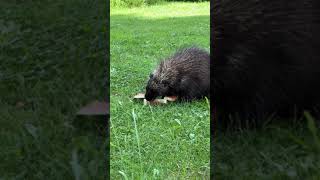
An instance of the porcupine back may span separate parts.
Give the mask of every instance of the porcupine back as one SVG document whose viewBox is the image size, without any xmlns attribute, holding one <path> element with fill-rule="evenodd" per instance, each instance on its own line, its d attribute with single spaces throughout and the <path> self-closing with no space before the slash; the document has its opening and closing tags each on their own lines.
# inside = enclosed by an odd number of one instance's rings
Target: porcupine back
<svg viewBox="0 0 320 180">
<path fill-rule="evenodd" d="M 189 100 L 201 98 L 205 96 L 209 96 L 210 90 L 210 55 L 205 51 L 195 47 L 190 48 L 182 49 L 169 58 L 161 62 L 157 69 L 153 73 L 154 78 L 158 80 L 159 84 L 163 80 L 169 80 L 171 89 L 167 93 L 166 95 L 177 95 L 181 99 L 185 100 Z"/>
</svg>

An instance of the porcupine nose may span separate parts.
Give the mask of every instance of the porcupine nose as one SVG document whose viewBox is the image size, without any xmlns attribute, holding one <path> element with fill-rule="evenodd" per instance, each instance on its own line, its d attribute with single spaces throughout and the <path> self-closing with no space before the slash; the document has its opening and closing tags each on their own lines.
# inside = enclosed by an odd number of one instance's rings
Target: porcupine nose
<svg viewBox="0 0 320 180">
<path fill-rule="evenodd" d="M 145 98 L 147 101 L 151 101 L 152 100 L 150 96 L 145 96 Z"/>
</svg>

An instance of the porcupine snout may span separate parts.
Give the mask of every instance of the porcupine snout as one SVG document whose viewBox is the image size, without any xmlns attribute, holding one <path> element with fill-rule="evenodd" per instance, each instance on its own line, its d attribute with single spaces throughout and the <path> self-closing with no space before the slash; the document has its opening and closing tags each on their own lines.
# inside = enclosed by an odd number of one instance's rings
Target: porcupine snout
<svg viewBox="0 0 320 180">
<path fill-rule="evenodd" d="M 147 101 L 151 101 L 155 99 L 156 99 L 157 96 L 159 96 L 159 94 L 157 90 L 151 87 L 150 87 L 149 83 L 146 88 L 145 98 Z"/>
<path fill-rule="evenodd" d="M 154 100 L 157 96 L 155 94 L 157 93 L 153 90 L 147 90 L 145 95 L 145 99 L 148 101 L 150 101 Z"/>
</svg>

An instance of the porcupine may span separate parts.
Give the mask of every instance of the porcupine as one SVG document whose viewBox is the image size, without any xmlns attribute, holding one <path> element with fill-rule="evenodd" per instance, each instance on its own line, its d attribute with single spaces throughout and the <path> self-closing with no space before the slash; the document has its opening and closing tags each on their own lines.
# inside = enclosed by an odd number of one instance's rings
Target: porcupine
<svg viewBox="0 0 320 180">
<path fill-rule="evenodd" d="M 197 99 L 204 98 L 205 96 L 209 98 L 210 90 L 210 54 L 204 50 L 200 49 L 196 47 L 190 47 L 178 51 L 172 56 L 160 62 L 159 66 L 151 73 L 146 87 L 146 91 L 145 98 L 149 101 L 153 100 L 159 96 L 177 96 L 179 101 L 189 101 Z"/>
<path fill-rule="evenodd" d="M 320 8 L 315 0 L 215 0 L 211 9 L 212 18 L 211 22 L 212 50 L 212 81 L 211 86 L 213 91 L 211 100 L 217 113 L 216 119 L 218 124 L 228 123 L 233 118 L 243 122 L 254 122 L 258 125 L 272 115 L 288 117 L 293 117 L 295 112 L 301 112 L 308 109 L 316 114 L 320 101 Z"/>
</svg>

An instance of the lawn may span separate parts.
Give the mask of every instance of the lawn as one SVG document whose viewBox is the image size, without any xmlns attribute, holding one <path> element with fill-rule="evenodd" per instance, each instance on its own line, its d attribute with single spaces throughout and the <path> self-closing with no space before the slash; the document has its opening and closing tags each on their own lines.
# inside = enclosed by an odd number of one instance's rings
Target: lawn
<svg viewBox="0 0 320 180">
<path fill-rule="evenodd" d="M 205 99 L 190 103 L 174 103 L 163 106 L 145 106 L 141 103 L 132 101 L 132 97 L 139 92 L 143 92 L 150 73 L 162 59 L 170 55 L 180 48 L 192 45 L 196 45 L 209 51 L 210 47 L 210 41 L 209 2 L 204 3 L 167 3 L 159 5 L 128 9 L 123 8 L 111 9 L 110 23 L 111 22 L 110 37 L 111 67 L 110 72 L 111 114 L 110 122 L 111 134 L 110 140 L 111 170 L 111 178 L 118 179 L 122 178 L 135 179 L 145 178 L 150 179 L 182 179 L 209 178 L 210 170 L 210 127 L 209 106 Z"/>
<path fill-rule="evenodd" d="M 106 83 L 108 78 L 106 62 L 107 50 L 107 9 L 105 0 L 58 0 L 54 1 L 45 0 L 41 1 L 0 1 L 0 8 L 0 148 L 0 179 L 73 179 L 77 178 L 86 179 L 106 179 L 106 156 L 107 142 L 104 130 L 98 130 L 105 128 L 106 119 L 86 118 L 80 118 L 75 115 L 79 107 L 94 99 L 104 98 L 107 92 Z"/>
</svg>

